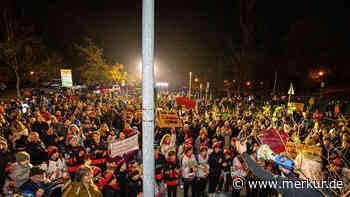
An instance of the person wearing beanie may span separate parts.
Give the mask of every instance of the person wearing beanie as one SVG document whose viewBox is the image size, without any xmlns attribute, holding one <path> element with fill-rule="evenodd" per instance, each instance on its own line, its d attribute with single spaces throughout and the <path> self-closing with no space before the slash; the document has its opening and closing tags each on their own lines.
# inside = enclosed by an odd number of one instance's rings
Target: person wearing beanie
<svg viewBox="0 0 350 197">
<path fill-rule="evenodd" d="M 226 194 L 229 193 L 229 187 L 231 187 L 232 180 L 231 177 L 230 173 L 232 164 L 232 160 L 231 153 L 229 149 L 230 148 L 224 148 L 224 152 L 223 150 L 224 156 L 222 162 L 222 168 L 220 180 L 219 185 L 219 190 L 224 191 Z"/>
<path fill-rule="evenodd" d="M 179 162 L 176 157 L 176 153 L 174 149 L 170 149 L 172 150 L 169 150 L 167 162 L 164 169 L 164 177 L 166 182 L 168 193 L 168 197 L 176 197 L 177 187 L 179 183 L 179 179 L 181 175 L 180 166 Z"/>
<path fill-rule="evenodd" d="M 21 196 L 25 196 L 23 197 L 30 196 L 34 196 L 38 197 L 47 196 L 52 196 L 48 193 L 50 192 L 48 189 L 48 183 L 44 177 L 45 170 L 41 169 L 39 166 L 35 166 L 30 169 L 30 173 L 29 178 L 20 188 L 21 192 Z"/>
<path fill-rule="evenodd" d="M 93 165 L 100 168 L 103 171 L 107 170 L 106 169 L 107 150 L 107 148 L 106 144 L 102 140 L 99 132 L 94 132 L 92 135 L 92 139 L 93 139 L 90 145 L 89 146 L 90 150 L 90 154 L 89 158 L 91 159 L 91 165 Z"/>
<path fill-rule="evenodd" d="M 166 159 L 164 155 L 162 154 L 160 150 L 162 148 L 157 144 L 154 145 L 154 150 L 155 168 L 155 172 L 156 184 L 158 185 L 161 195 L 163 195 L 165 191 L 165 186 L 163 182 L 164 180 L 164 168 L 166 164 Z"/>
<path fill-rule="evenodd" d="M 128 172 L 128 192 L 127 196 L 133 197 L 137 197 L 142 194 L 142 183 L 141 174 L 135 166 L 130 166 Z"/>
<path fill-rule="evenodd" d="M 17 190 L 29 179 L 30 169 L 32 165 L 30 163 L 30 156 L 28 153 L 24 152 L 18 152 L 16 155 L 16 163 L 12 164 L 10 170 L 8 178 L 5 183 L 3 190 L 4 195 L 9 193 L 7 192 L 11 192 L 10 182 L 13 181 L 14 185 L 14 189 Z"/>
<path fill-rule="evenodd" d="M 197 174 L 198 179 L 197 180 L 196 184 L 199 192 L 200 192 L 200 196 L 205 196 L 206 184 L 207 186 L 209 170 L 208 158 L 209 160 L 208 152 L 208 148 L 205 144 L 201 144 L 200 148 L 200 152 L 198 156 L 198 165 L 199 163 Z"/>
<path fill-rule="evenodd" d="M 104 179 L 103 182 L 102 195 L 104 197 L 117 197 L 121 196 L 119 192 L 119 190 L 116 177 L 113 173 L 111 174 L 106 171 L 104 174 L 103 179 Z"/>
<path fill-rule="evenodd" d="M 192 145 L 187 145 L 186 147 L 185 145 L 185 150 L 184 155 L 182 159 L 182 173 L 184 181 L 184 196 L 186 197 L 188 196 L 188 192 L 190 186 L 192 190 L 192 196 L 195 196 L 197 192 L 195 185 L 196 171 L 197 173 L 198 168 L 197 161 L 193 153 Z"/>
<path fill-rule="evenodd" d="M 75 177 L 75 173 L 79 167 L 83 166 L 87 157 L 86 153 L 83 147 L 81 147 L 78 143 L 78 138 L 73 137 L 70 141 L 71 142 L 70 146 L 68 146 L 67 150 L 66 159 L 66 163 L 70 177 L 73 181 Z"/>
<path fill-rule="evenodd" d="M 214 150 L 215 151 L 210 154 L 208 162 L 210 167 L 209 178 L 209 196 L 214 196 L 218 186 L 219 186 L 219 182 L 222 168 L 223 159 L 223 155 L 221 149 L 221 143 L 217 142 L 213 145 Z"/>
<path fill-rule="evenodd" d="M 47 149 L 47 154 L 49 159 L 41 164 L 41 168 L 46 171 L 46 178 L 52 182 L 52 186 L 51 187 L 52 191 L 51 196 L 56 197 L 60 197 L 62 194 L 61 189 L 63 185 L 64 179 L 68 179 L 69 177 L 66 165 L 64 161 L 60 156 L 58 150 L 58 148 L 54 146 L 49 146 Z"/>
</svg>

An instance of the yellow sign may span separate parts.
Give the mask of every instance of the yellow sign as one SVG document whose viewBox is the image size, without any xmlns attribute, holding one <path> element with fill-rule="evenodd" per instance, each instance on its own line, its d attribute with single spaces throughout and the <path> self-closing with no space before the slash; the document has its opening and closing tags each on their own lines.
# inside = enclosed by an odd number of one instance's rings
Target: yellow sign
<svg viewBox="0 0 350 197">
<path fill-rule="evenodd" d="M 172 111 L 158 110 L 157 113 L 158 124 L 160 128 L 167 128 L 178 127 L 182 127 L 182 122 L 179 117 L 176 111 Z"/>
</svg>

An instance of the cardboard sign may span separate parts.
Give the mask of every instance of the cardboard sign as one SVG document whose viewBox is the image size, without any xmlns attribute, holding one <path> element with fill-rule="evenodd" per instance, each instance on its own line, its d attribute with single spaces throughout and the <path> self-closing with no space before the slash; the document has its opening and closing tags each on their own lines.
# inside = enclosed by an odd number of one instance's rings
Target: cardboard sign
<svg viewBox="0 0 350 197">
<path fill-rule="evenodd" d="M 158 110 L 157 113 L 158 120 L 158 124 L 160 128 L 167 128 L 178 127 L 182 127 L 182 122 L 179 117 L 176 111 L 172 111 Z"/>
<path fill-rule="evenodd" d="M 109 144 L 109 150 L 110 148 L 112 158 L 118 156 L 123 156 L 123 155 L 132 151 L 140 149 L 139 148 L 138 139 L 138 135 L 134 135 L 134 136 L 128 138 L 124 140 L 115 142 Z"/>
</svg>

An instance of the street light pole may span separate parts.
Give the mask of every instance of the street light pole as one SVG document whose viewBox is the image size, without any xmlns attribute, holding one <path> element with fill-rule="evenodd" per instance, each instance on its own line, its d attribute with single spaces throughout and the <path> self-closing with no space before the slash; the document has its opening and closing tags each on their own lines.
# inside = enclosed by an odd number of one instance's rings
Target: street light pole
<svg viewBox="0 0 350 197">
<path fill-rule="evenodd" d="M 191 94 L 192 84 L 192 72 L 190 72 L 189 75 L 189 91 L 188 95 L 189 99 L 191 98 Z"/>
<path fill-rule="evenodd" d="M 142 29 L 142 132 L 142 137 L 143 169 L 143 196 L 148 197 L 154 197 L 154 187 L 155 183 L 154 170 L 154 150 L 153 146 L 154 140 L 154 76 L 154 0 L 143 0 L 143 6 Z"/>
</svg>

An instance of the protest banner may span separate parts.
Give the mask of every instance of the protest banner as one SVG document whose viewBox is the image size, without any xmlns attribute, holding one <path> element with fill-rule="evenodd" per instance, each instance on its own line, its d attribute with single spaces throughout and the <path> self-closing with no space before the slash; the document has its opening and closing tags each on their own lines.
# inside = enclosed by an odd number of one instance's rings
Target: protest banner
<svg viewBox="0 0 350 197">
<path fill-rule="evenodd" d="M 118 156 L 123 156 L 123 155 L 132 151 L 140 149 L 139 148 L 138 139 L 138 135 L 134 135 L 134 136 L 128 138 L 124 140 L 110 143 L 109 145 L 109 149 L 111 153 L 112 158 Z"/>
<path fill-rule="evenodd" d="M 158 110 L 157 113 L 158 120 L 158 124 L 160 128 L 167 128 L 178 127 L 182 127 L 182 122 L 179 117 L 176 111 L 172 111 Z"/>
</svg>

